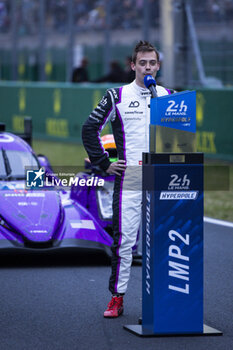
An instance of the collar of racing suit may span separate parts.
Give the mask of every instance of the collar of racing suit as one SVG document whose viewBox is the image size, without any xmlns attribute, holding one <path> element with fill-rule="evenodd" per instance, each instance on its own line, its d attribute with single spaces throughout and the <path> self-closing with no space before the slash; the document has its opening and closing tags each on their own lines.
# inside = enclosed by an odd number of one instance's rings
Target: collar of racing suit
<svg viewBox="0 0 233 350">
<path fill-rule="evenodd" d="M 136 80 L 135 80 L 131 83 L 133 88 L 134 89 L 136 94 L 142 97 L 151 97 L 151 93 L 149 89 L 145 88 L 142 87 L 136 84 Z"/>
</svg>

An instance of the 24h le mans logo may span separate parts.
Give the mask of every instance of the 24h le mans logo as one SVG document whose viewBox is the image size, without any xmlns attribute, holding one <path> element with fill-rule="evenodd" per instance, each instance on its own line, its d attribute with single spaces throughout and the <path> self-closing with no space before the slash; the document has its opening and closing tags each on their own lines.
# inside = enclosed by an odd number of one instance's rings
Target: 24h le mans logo
<svg viewBox="0 0 233 350">
<path fill-rule="evenodd" d="M 27 170 L 26 175 L 26 186 L 29 188 L 38 188 L 43 187 L 44 184 L 45 172 L 44 168 L 40 168 L 39 170 Z"/>
</svg>

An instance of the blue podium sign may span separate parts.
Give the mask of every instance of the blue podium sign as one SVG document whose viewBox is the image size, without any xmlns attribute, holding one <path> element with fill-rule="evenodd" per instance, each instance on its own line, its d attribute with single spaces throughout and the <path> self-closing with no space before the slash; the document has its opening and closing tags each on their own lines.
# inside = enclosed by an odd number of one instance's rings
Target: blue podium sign
<svg viewBox="0 0 233 350">
<path fill-rule="evenodd" d="M 143 294 L 142 317 L 142 326 L 156 334 L 168 334 L 203 333 L 203 328 L 203 174 L 202 155 L 195 155 L 195 163 L 191 154 L 185 154 L 185 163 L 170 163 L 168 158 L 172 155 L 160 154 L 154 154 L 152 159 L 156 160 L 156 164 L 149 164 L 144 166 L 143 171 L 143 254 Z"/>
<path fill-rule="evenodd" d="M 196 91 L 185 91 L 171 95 L 168 95 L 152 99 L 151 100 L 151 124 L 190 132 L 196 132 Z"/>
<path fill-rule="evenodd" d="M 152 99 L 151 98 L 150 135 L 150 152 L 159 153 L 184 153 L 182 152 L 191 153 L 196 152 L 196 91 L 185 91 Z"/>
</svg>

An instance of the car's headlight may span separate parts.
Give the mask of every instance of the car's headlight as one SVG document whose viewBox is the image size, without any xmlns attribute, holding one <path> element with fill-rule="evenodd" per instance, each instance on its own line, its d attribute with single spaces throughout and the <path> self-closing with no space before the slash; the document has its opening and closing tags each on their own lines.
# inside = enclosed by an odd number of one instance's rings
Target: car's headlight
<svg viewBox="0 0 233 350">
<path fill-rule="evenodd" d="M 105 181 L 103 187 L 99 187 L 97 190 L 97 196 L 99 211 L 100 209 L 100 214 L 103 220 L 112 220 L 112 214 L 113 216 L 112 208 L 113 194 L 114 184 L 113 180 L 112 182 L 108 181 Z"/>
</svg>

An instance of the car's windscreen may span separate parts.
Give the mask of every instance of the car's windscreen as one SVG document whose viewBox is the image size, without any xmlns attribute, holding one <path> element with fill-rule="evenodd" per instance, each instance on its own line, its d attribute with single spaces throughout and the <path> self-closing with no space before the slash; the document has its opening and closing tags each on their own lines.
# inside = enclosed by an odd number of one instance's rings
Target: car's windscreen
<svg viewBox="0 0 233 350">
<path fill-rule="evenodd" d="M 25 178 L 25 167 L 27 167 L 38 168 L 38 164 L 37 160 L 35 156 L 29 152 L 14 150 L 6 150 L 2 148 L 1 150 L 0 148 L 0 178 L 3 179 L 7 178 L 11 179 L 14 178 L 18 179 Z"/>
</svg>

